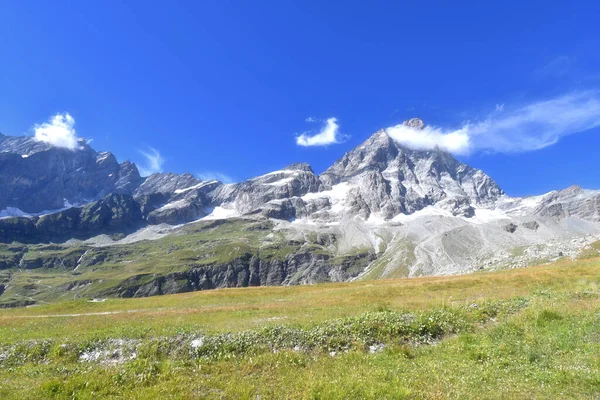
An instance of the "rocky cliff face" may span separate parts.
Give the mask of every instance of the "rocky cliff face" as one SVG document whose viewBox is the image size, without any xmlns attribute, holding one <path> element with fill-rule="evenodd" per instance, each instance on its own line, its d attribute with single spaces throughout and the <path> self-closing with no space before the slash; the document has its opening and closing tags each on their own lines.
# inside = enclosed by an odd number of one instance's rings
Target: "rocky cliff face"
<svg viewBox="0 0 600 400">
<path fill-rule="evenodd" d="M 107 152 L 98 153 L 82 141 L 79 149 L 74 150 L 53 147 L 46 143 L 38 142 L 30 137 L 10 137 L 0 134 L 0 210 L 9 209 L 18 209 L 25 213 L 40 213 L 45 211 L 62 209 L 74 204 L 83 204 L 100 199 L 112 193 L 132 193 L 142 180 L 135 165 L 129 162 L 119 164 L 114 156 Z"/>
<path fill-rule="evenodd" d="M 123 297 L 144 297 L 156 295 L 180 293 L 201 290 L 255 286 L 268 286 L 310 284 L 322 282 L 341 282 L 349 280 L 357 276 L 373 260 L 372 255 L 367 253 L 347 257 L 340 262 L 332 263 L 331 255 L 314 253 L 300 250 L 281 259 L 249 253 L 225 263 L 209 266 L 190 266 L 190 270 L 183 272 L 178 272 L 156 277 L 138 276 L 126 280 L 119 286 L 99 294 Z"/>
<path fill-rule="evenodd" d="M 128 233 L 132 229 L 140 226 L 142 215 L 139 204 L 130 195 L 114 193 L 105 198 L 82 207 L 73 207 L 59 212 L 41 216 L 4 218 L 0 219 L 0 242 L 10 243 L 14 241 L 25 243 L 33 243 L 59 241 L 64 241 L 74 238 L 86 239 L 94 235 L 106 233 L 116 233 L 121 234 Z"/>
</svg>

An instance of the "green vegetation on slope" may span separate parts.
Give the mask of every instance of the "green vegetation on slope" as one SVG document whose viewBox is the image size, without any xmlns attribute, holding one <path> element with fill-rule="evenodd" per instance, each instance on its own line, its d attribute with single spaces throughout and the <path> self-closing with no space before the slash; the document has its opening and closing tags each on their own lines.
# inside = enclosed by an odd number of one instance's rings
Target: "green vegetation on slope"
<svg viewBox="0 0 600 400">
<path fill-rule="evenodd" d="M 287 240 L 281 232 L 274 231 L 271 221 L 238 220 L 206 221 L 188 225 L 161 239 L 100 247 L 93 247 L 85 244 L 73 245 L 40 244 L 26 245 L 17 243 L 0 245 L 0 307 L 28 305 L 81 298 L 106 297 L 137 297 L 227 287 L 278 285 L 283 283 L 320 282 L 332 279 L 328 272 L 334 270 L 339 281 L 359 274 L 373 258 L 367 249 L 359 249 L 355 253 L 336 257 L 332 250 L 319 243 L 318 237 L 302 241 Z"/>
</svg>

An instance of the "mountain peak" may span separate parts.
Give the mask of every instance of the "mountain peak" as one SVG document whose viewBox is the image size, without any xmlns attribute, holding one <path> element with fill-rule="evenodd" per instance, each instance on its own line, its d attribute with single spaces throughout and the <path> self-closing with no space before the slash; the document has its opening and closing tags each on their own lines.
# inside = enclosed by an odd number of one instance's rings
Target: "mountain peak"
<svg viewBox="0 0 600 400">
<path fill-rule="evenodd" d="M 403 122 L 403 125 L 419 130 L 423 130 L 425 126 L 424 121 L 419 118 L 412 118 Z"/>
<path fill-rule="evenodd" d="M 300 171 L 311 172 L 309 173 L 314 173 L 312 168 L 309 163 L 301 162 L 300 163 L 296 163 L 289 165 L 284 168 L 284 170 Z"/>
</svg>

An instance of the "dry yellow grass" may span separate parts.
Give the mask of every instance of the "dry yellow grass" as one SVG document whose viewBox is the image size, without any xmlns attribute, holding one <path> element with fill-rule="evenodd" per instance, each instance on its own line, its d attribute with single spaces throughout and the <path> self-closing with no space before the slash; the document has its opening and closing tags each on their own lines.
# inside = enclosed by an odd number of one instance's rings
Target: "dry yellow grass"
<svg viewBox="0 0 600 400">
<path fill-rule="evenodd" d="M 56 338 L 82 335 L 113 336 L 117 330 L 121 336 L 170 334 L 182 330 L 200 330 L 206 332 L 237 331 L 271 323 L 307 325 L 334 318 L 348 316 L 378 309 L 405 310 L 419 310 L 453 304 L 514 297 L 528 294 L 536 290 L 576 290 L 578 285 L 600 284 L 600 258 L 583 260 L 563 260 L 550 265 L 495 272 L 455 276 L 411 278 L 287 287 L 261 287 L 217 290 L 137 299 L 110 299 L 102 303 L 93 303 L 83 300 L 62 302 L 34 307 L 0 311 L 0 341 L 5 342 L 26 339 Z"/>
</svg>

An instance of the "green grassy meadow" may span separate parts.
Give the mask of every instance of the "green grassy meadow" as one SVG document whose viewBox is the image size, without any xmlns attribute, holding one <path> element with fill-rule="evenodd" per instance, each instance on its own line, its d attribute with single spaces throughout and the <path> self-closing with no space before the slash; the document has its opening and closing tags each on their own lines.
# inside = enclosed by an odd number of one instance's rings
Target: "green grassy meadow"
<svg viewBox="0 0 600 400">
<path fill-rule="evenodd" d="M 307 286 L 224 289 L 136 299 L 108 299 L 101 303 L 82 299 L 0 311 L 0 399 L 42 399 L 150 398 L 345 399 L 380 398 L 398 399 L 493 398 L 519 399 L 576 398 L 592 399 L 600 397 L 600 259 L 583 254 L 581 260 L 564 260 L 545 266 L 458 276 L 368 281 Z"/>
</svg>

